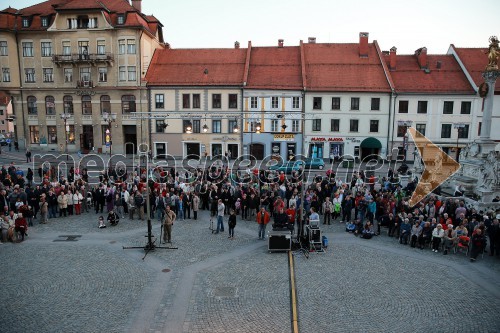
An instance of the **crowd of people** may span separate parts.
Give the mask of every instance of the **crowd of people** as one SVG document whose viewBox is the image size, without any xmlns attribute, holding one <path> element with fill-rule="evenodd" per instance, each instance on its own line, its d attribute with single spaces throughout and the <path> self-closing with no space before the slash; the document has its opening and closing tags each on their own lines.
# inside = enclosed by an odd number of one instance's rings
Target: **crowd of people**
<svg viewBox="0 0 500 333">
<path fill-rule="evenodd" d="M 163 241 L 171 242 L 174 221 L 192 219 L 197 220 L 199 210 L 207 210 L 217 222 L 216 233 L 224 231 L 224 220 L 228 218 L 229 238 L 233 239 L 237 219 L 258 222 L 258 239 L 265 239 L 266 225 L 271 222 L 278 227 L 294 230 L 299 236 L 310 219 L 321 219 L 322 224 L 345 223 L 347 230 L 368 239 L 381 234 L 381 228 L 387 229 L 387 235 L 413 247 L 430 248 L 436 253 L 441 250 L 445 255 L 457 248 L 459 243 L 469 241 L 472 261 L 485 250 L 500 257 L 500 230 L 497 212 L 479 212 L 465 207 L 464 201 L 448 199 L 432 194 L 414 207 L 410 207 L 408 201 L 416 186 L 416 179 L 409 182 L 404 188 L 400 185 L 398 172 L 390 169 L 384 177 L 376 178 L 373 173 L 367 176 L 364 171 L 356 172 L 344 179 L 328 169 L 326 176 L 312 175 L 294 171 L 290 176 L 280 172 L 253 169 L 248 171 L 231 170 L 226 164 L 180 172 L 174 168 L 165 169 L 157 167 L 151 169 L 137 168 L 131 170 L 110 168 L 94 179 L 90 179 L 88 170 L 71 167 L 65 175 L 58 173 L 54 166 L 50 168 L 41 167 L 37 170 L 39 181 L 34 181 L 34 172 L 29 168 L 26 174 L 12 163 L 0 169 L 0 180 L 1 184 L 0 201 L 3 205 L 1 224 L 3 240 L 22 241 L 28 234 L 28 228 L 37 223 L 50 223 L 51 219 L 94 212 L 99 216 L 95 227 L 116 226 L 123 218 L 145 220 L 147 216 L 163 223 Z"/>
</svg>

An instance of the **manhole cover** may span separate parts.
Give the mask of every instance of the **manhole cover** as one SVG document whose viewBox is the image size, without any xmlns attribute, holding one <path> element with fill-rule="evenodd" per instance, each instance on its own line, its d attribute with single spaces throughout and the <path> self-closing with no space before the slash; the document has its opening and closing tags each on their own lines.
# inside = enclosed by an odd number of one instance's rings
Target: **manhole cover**
<svg viewBox="0 0 500 333">
<path fill-rule="evenodd" d="M 172 271 L 170 269 L 166 268 L 167 269 L 162 269 L 162 272 L 166 273 Z"/>
<path fill-rule="evenodd" d="M 228 298 L 229 297 L 236 297 L 237 292 L 237 288 L 235 287 L 218 287 L 214 289 L 213 294 L 214 297 Z"/>
<path fill-rule="evenodd" d="M 53 241 L 55 242 L 65 242 L 78 241 L 77 237 L 78 238 L 83 237 L 80 235 L 62 235 L 57 237 L 62 238 L 66 238 L 64 239 L 57 239 Z"/>
</svg>

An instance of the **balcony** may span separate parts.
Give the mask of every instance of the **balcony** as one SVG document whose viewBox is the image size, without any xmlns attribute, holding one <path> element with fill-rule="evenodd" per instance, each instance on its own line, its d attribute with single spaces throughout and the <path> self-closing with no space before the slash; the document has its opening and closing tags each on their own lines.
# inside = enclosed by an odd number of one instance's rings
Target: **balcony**
<svg viewBox="0 0 500 333">
<path fill-rule="evenodd" d="M 83 54 L 73 53 L 75 54 L 62 55 L 64 54 L 58 55 L 52 55 L 52 61 L 59 66 L 70 64 L 72 65 L 85 64 L 95 65 L 100 63 L 100 64 L 104 63 L 108 65 L 113 66 L 114 61 L 114 57 L 112 53 L 98 54 L 91 53 L 89 54 Z"/>
<path fill-rule="evenodd" d="M 94 88 L 93 81 L 82 80 L 78 80 L 77 83 L 77 88 Z"/>
</svg>

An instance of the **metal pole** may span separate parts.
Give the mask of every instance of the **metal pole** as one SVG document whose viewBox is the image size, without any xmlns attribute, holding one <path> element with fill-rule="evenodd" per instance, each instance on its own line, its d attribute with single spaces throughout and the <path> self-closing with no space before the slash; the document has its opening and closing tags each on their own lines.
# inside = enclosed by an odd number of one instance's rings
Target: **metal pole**
<svg viewBox="0 0 500 333">
<path fill-rule="evenodd" d="M 65 139 L 66 143 L 65 144 L 65 151 L 67 159 L 67 161 L 69 160 L 68 149 L 68 139 L 67 122 L 66 113 L 64 113 L 64 123 Z"/>
<path fill-rule="evenodd" d="M 112 155 L 112 142 L 111 127 L 111 120 L 108 120 L 108 125 L 110 140 L 110 159 Z"/>
</svg>

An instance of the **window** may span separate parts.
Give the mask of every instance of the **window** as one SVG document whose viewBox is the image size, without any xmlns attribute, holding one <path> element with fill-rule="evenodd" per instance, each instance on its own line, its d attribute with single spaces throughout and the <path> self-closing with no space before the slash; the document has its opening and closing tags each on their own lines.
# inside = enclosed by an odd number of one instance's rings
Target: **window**
<svg viewBox="0 0 500 333">
<path fill-rule="evenodd" d="M 380 110 L 380 98 L 371 98 L 371 110 Z"/>
<path fill-rule="evenodd" d="M 104 55 L 106 52 L 106 48 L 105 41 L 103 40 L 98 40 L 97 43 L 97 54 L 100 55 Z"/>
<path fill-rule="evenodd" d="M 212 94 L 212 108 L 221 108 L 221 94 Z"/>
<path fill-rule="evenodd" d="M 377 120 L 370 120 L 370 132 L 378 132 L 379 130 L 379 121 Z"/>
<path fill-rule="evenodd" d="M 193 108 L 200 108 L 200 94 L 193 94 Z"/>
<path fill-rule="evenodd" d="M 340 110 L 340 97 L 333 97 L 332 100 L 332 110 Z"/>
<path fill-rule="evenodd" d="M 54 115 L 56 114 L 55 107 L 55 100 L 53 96 L 46 96 L 45 100 L 46 112 L 47 115 Z"/>
<path fill-rule="evenodd" d="M 47 126 L 48 139 L 48 143 L 51 144 L 57 144 L 57 127 L 55 126 Z"/>
<path fill-rule="evenodd" d="M 200 133 L 200 120 L 198 119 L 194 120 L 193 119 L 192 125 L 192 129 L 193 133 Z"/>
<path fill-rule="evenodd" d="M 128 40 L 127 41 L 127 53 L 130 54 L 136 54 L 136 43 L 134 39 L 130 39 Z"/>
<path fill-rule="evenodd" d="M 36 104 L 37 100 L 35 96 L 28 96 L 27 98 L 27 102 L 28 114 L 35 115 L 37 114 L 37 106 Z"/>
<path fill-rule="evenodd" d="M 313 97 L 313 109 L 321 109 L 322 107 L 322 98 L 320 97 Z"/>
<path fill-rule="evenodd" d="M 119 66 L 119 81 L 126 81 L 126 67 L 124 66 Z"/>
<path fill-rule="evenodd" d="M 53 82 L 53 68 L 43 68 L 43 82 Z"/>
<path fill-rule="evenodd" d="M 292 97 L 292 108 L 295 109 L 299 109 L 300 107 L 300 98 L 298 97 Z"/>
<path fill-rule="evenodd" d="M 136 112 L 136 109 L 135 96 L 131 95 L 123 95 L 122 98 L 122 112 L 125 113 Z"/>
<path fill-rule="evenodd" d="M 41 42 L 41 56 L 44 57 L 51 57 L 52 55 L 52 43 L 50 42 Z"/>
<path fill-rule="evenodd" d="M 461 105 L 461 114 L 470 114 L 471 112 L 471 102 L 462 102 Z"/>
<path fill-rule="evenodd" d="M 397 137 L 404 137 L 404 136 L 407 132 L 408 126 L 400 125 L 398 125 L 397 130 Z"/>
<path fill-rule="evenodd" d="M 72 68 L 64 68 L 64 78 L 65 82 L 72 82 L 73 70 Z"/>
<path fill-rule="evenodd" d="M 188 126 L 192 127 L 192 123 L 191 120 L 185 120 L 187 119 L 183 120 L 183 132 L 186 133 L 187 131 Z M 191 129 L 192 131 L 192 128 Z"/>
<path fill-rule="evenodd" d="M 155 132 L 158 133 L 164 133 L 165 128 L 164 126 L 165 122 L 164 120 L 160 120 L 156 119 L 155 122 Z"/>
<path fill-rule="evenodd" d="M 164 94 L 155 94 L 155 108 L 159 109 L 163 109 L 164 107 Z"/>
<path fill-rule="evenodd" d="M 89 57 L 89 41 L 79 41 L 78 44 L 78 52 L 81 60 L 82 59 L 88 59 Z"/>
<path fill-rule="evenodd" d="M 136 79 L 136 66 L 128 66 L 128 81 L 135 81 Z"/>
<path fill-rule="evenodd" d="M 67 95 L 63 97 L 63 109 L 64 113 L 71 114 L 75 113 L 74 112 L 73 107 L 73 97 L 68 95 Z"/>
<path fill-rule="evenodd" d="M 110 96 L 108 95 L 102 95 L 100 98 L 100 109 L 101 115 L 105 113 L 111 114 L 111 109 Z"/>
<path fill-rule="evenodd" d="M 182 105 L 184 109 L 189 109 L 190 107 L 190 94 L 183 94 L 182 97 L 183 97 L 182 100 Z"/>
<path fill-rule="evenodd" d="M 68 144 L 75 144 L 75 126 L 73 125 L 68 125 L 69 130 L 67 136 Z"/>
<path fill-rule="evenodd" d="M 41 23 L 42 27 L 47 27 L 48 25 L 48 21 L 49 23 L 48 17 L 42 17 L 41 19 Z"/>
<path fill-rule="evenodd" d="M 321 131 L 321 119 L 313 119 L 312 126 L 312 131 Z"/>
<path fill-rule="evenodd" d="M 334 132 L 339 132 L 340 130 L 340 119 L 331 119 L 331 131 Z"/>
<path fill-rule="evenodd" d="M 453 114 L 453 110 L 454 102 L 452 101 L 444 101 L 443 108 L 443 114 Z"/>
<path fill-rule="evenodd" d="M 479 122 L 478 127 L 478 134 L 476 135 L 480 136 L 481 134 L 481 132 L 482 122 Z"/>
<path fill-rule="evenodd" d="M 421 133 L 421 134 L 425 136 L 426 128 L 426 124 L 416 124 L 416 130 Z"/>
<path fill-rule="evenodd" d="M 221 133 L 221 120 L 213 120 L 212 123 L 212 132 L 215 133 Z"/>
<path fill-rule="evenodd" d="M 70 41 L 65 41 L 63 42 L 62 43 L 62 49 L 63 55 L 71 55 L 71 46 Z"/>
<path fill-rule="evenodd" d="M 25 68 L 25 82 L 30 83 L 34 83 L 35 81 L 35 69 L 33 68 Z"/>
<path fill-rule="evenodd" d="M 8 68 L 2 68 L 2 81 L 5 82 L 10 82 L 10 69 Z"/>
<path fill-rule="evenodd" d="M 23 54 L 24 57 L 32 57 L 34 56 L 33 49 L 33 42 L 22 42 Z"/>
<path fill-rule="evenodd" d="M 100 67 L 98 68 L 99 76 L 99 82 L 107 82 L 107 67 Z"/>
<path fill-rule="evenodd" d="M 257 108 L 257 97 L 250 97 L 250 108 L 255 109 Z"/>
<path fill-rule="evenodd" d="M 236 94 L 229 94 L 229 108 L 237 108 L 238 105 L 237 100 L 238 95 Z"/>
<path fill-rule="evenodd" d="M 359 98 L 352 97 L 354 98 L 351 98 L 351 110 L 359 110 L 359 106 L 360 100 Z"/>
<path fill-rule="evenodd" d="M 469 125 L 467 124 L 463 126 L 465 127 L 459 128 L 458 129 L 458 138 L 463 139 L 467 139 L 469 135 Z"/>
<path fill-rule="evenodd" d="M 27 18 L 22 18 L 22 27 L 25 28 L 29 27 L 29 19 Z"/>
<path fill-rule="evenodd" d="M 299 120 L 292 120 L 292 132 L 299 132 L 300 130 L 300 125 Z"/>
<path fill-rule="evenodd" d="M 7 41 L 0 41 L 0 56 L 8 56 L 8 50 Z"/>
<path fill-rule="evenodd" d="M 427 101 L 418 101 L 417 113 L 427 113 Z"/>
<path fill-rule="evenodd" d="M 441 138 L 451 138 L 451 131 L 452 125 L 450 124 L 442 124 L 441 134 Z"/>
<path fill-rule="evenodd" d="M 278 130 L 278 120 L 271 120 L 271 132 L 277 132 Z"/>
<path fill-rule="evenodd" d="M 117 17 L 117 24 L 122 25 L 124 24 L 125 18 L 123 14 L 119 14 Z"/>
<path fill-rule="evenodd" d="M 272 96 L 271 99 L 271 108 L 277 109 L 279 106 L 279 98 L 276 96 Z"/>
<path fill-rule="evenodd" d="M 402 113 L 408 113 L 409 105 L 409 101 L 405 101 L 401 100 L 403 101 L 399 101 L 399 111 L 397 112 Z"/>
<path fill-rule="evenodd" d="M 351 119 L 350 122 L 350 132 L 358 132 L 358 130 L 359 120 L 355 119 Z"/>
<path fill-rule="evenodd" d="M 91 78 L 91 68 L 89 67 L 84 67 L 80 68 L 80 80 L 84 82 L 90 82 Z"/>
<path fill-rule="evenodd" d="M 85 95 L 87 96 L 82 96 L 81 100 L 82 108 L 82 114 L 87 115 L 91 115 L 92 113 L 92 109 L 91 96 Z"/>
<path fill-rule="evenodd" d="M 39 144 L 40 142 L 39 127 L 37 126 L 29 126 L 30 136 L 30 143 L 33 144 Z"/>
<path fill-rule="evenodd" d="M 236 128 L 237 126 L 237 120 L 228 120 L 228 133 L 234 133 L 235 126 Z"/>
<path fill-rule="evenodd" d="M 118 52 L 119 50 L 119 54 L 125 54 L 126 50 L 126 46 L 125 41 L 126 40 L 122 39 L 118 41 L 119 45 Z"/>
</svg>

